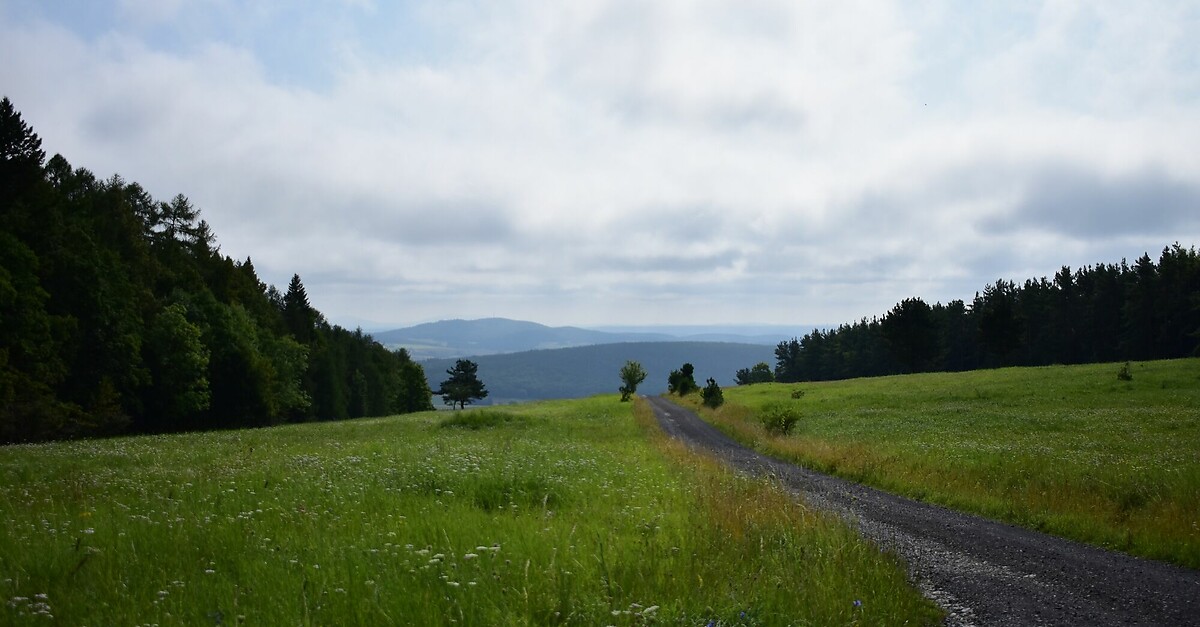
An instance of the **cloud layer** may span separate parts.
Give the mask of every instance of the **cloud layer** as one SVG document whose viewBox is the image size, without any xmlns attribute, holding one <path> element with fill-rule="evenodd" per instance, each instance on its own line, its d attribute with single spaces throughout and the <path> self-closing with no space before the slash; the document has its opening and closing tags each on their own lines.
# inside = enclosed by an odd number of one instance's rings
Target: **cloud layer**
<svg viewBox="0 0 1200 627">
<path fill-rule="evenodd" d="M 283 285 L 297 271 L 316 305 L 336 321 L 362 319 L 402 323 L 449 317 L 509 316 L 563 324 L 686 322 L 833 323 L 881 313 L 903 297 L 966 298 L 994 279 L 1049 275 L 1059 267 L 1151 254 L 1167 243 L 1200 244 L 1200 43 L 1200 11 L 1190 2 L 1139 5 L 1053 1 L 981 9 L 960 3 L 632 1 L 530 2 L 326 2 L 299 12 L 291 3 L 201 2 L 31 3 L 0 3 L 0 86 L 44 139 L 45 147 L 102 176 L 118 172 L 164 198 L 183 192 L 205 213 L 227 255 L 252 257 L 265 280 Z"/>
</svg>

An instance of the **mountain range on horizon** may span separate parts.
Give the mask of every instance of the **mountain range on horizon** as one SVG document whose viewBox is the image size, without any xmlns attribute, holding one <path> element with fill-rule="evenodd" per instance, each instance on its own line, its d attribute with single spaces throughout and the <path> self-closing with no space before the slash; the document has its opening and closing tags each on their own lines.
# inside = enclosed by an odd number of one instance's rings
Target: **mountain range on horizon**
<svg viewBox="0 0 1200 627">
<path fill-rule="evenodd" d="M 535 350 L 555 349 L 632 342 L 722 342 L 773 346 L 794 336 L 799 337 L 816 327 L 809 326 L 755 325 L 679 325 L 611 326 L 591 329 L 571 326 L 552 327 L 534 322 L 499 318 L 486 318 L 473 320 L 445 320 L 385 331 L 370 333 L 374 339 L 390 349 L 403 348 L 417 361 L 503 354 Z"/>
</svg>

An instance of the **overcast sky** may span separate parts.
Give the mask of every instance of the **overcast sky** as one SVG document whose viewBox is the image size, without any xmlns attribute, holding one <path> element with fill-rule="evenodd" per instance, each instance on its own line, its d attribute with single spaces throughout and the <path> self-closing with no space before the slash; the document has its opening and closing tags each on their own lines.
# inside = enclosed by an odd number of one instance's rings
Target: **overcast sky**
<svg viewBox="0 0 1200 627">
<path fill-rule="evenodd" d="M 967 299 L 994 280 L 1051 276 L 1059 268 L 1158 254 L 1166 244 L 1200 245 L 1200 3 L 1193 1 L 733 1 L 331 0 L 0 0 L 0 87 L 53 153 L 104 178 L 118 173 L 163 200 L 185 193 L 214 228 L 223 254 L 252 259 L 263 280 L 283 287 L 298 272 L 314 305 L 343 326 L 501 316 L 559 325 L 690 323 L 836 324 L 883 313 L 902 298 Z"/>
</svg>

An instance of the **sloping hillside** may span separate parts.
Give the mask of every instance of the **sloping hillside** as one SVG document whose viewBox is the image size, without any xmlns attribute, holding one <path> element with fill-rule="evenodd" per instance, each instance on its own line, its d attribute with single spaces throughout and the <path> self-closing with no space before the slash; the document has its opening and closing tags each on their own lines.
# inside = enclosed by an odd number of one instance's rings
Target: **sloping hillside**
<svg viewBox="0 0 1200 627">
<path fill-rule="evenodd" d="M 488 402 L 580 397 L 616 391 L 620 385 L 618 370 L 628 359 L 640 362 L 649 375 L 638 391 L 657 394 L 665 390 L 668 373 L 686 362 L 694 364 L 696 380 L 701 384 L 709 377 L 715 378 L 721 386 L 733 386 L 736 371 L 761 362 L 774 363 L 774 347 L 763 345 L 705 342 L 633 342 L 471 357 L 479 365 L 478 374 L 489 390 Z M 436 389 L 454 364 L 455 359 L 433 359 L 421 362 L 432 389 Z"/>
</svg>

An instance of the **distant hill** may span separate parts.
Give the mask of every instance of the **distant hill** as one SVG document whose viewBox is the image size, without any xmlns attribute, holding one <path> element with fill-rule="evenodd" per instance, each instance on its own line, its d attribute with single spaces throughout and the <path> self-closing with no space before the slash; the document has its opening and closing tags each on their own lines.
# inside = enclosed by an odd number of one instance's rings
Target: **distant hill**
<svg viewBox="0 0 1200 627">
<path fill-rule="evenodd" d="M 447 320 L 370 334 L 375 340 L 391 348 L 405 348 L 415 360 L 488 355 L 535 350 L 564 348 L 614 343 L 695 341 L 769 345 L 773 346 L 794 336 L 801 336 L 812 328 L 756 327 L 660 327 L 607 328 L 600 330 L 575 327 L 551 327 L 537 323 L 498 318 L 475 320 Z"/>
<path fill-rule="evenodd" d="M 488 402 L 500 403 L 525 400 L 584 397 L 600 393 L 616 392 L 620 385 L 619 370 L 628 359 L 640 362 L 648 373 L 647 379 L 638 391 L 655 394 L 665 391 L 668 373 L 688 361 L 694 365 L 696 381 L 702 385 L 707 378 L 714 377 L 721 386 L 734 386 L 736 370 L 764 362 L 775 364 L 774 347 L 762 344 L 672 341 L 621 343 L 470 357 L 479 365 L 478 374 L 489 390 Z M 447 376 L 444 372 L 453 367 L 455 358 L 426 360 L 422 362 L 431 389 L 436 389 Z"/>
<path fill-rule="evenodd" d="M 667 334 L 677 340 L 688 341 L 722 342 L 776 345 L 793 337 L 801 337 L 820 327 L 813 325 L 800 325 L 724 324 L 722 325 L 689 325 L 607 326 L 595 327 L 595 330 L 613 333 L 644 333 Z"/>
<path fill-rule="evenodd" d="M 499 318 L 489 318 L 478 320 L 447 320 L 371 334 L 375 340 L 391 348 L 406 348 L 414 359 L 445 358 L 499 354 L 542 349 L 551 349 L 630 341 L 668 341 L 675 338 L 664 334 L 626 333 L 611 333 L 572 327 L 551 327 L 537 323 Z"/>
</svg>

